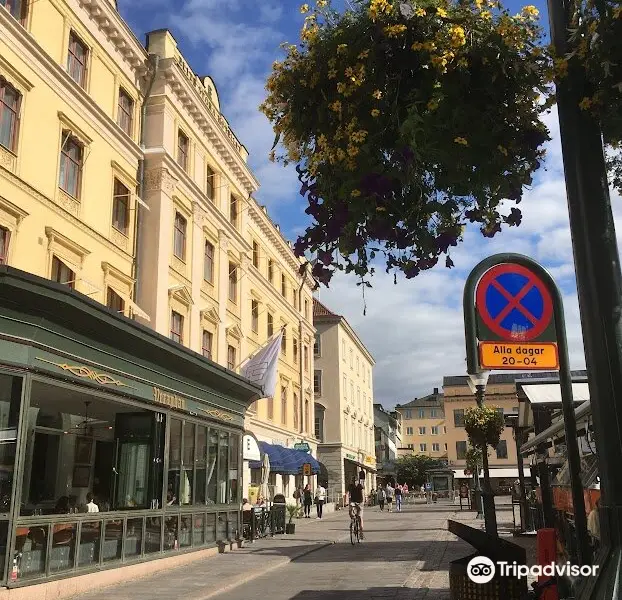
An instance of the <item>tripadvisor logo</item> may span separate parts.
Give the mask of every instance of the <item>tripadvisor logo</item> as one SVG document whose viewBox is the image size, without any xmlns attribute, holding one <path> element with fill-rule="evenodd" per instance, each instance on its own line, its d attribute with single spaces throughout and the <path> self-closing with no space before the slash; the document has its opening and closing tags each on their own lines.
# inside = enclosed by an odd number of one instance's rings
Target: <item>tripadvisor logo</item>
<svg viewBox="0 0 622 600">
<path fill-rule="evenodd" d="M 569 562 L 562 564 L 535 565 L 531 567 L 514 562 L 500 561 L 495 564 L 492 560 L 484 556 L 476 556 L 470 560 L 467 566 L 467 574 L 470 580 L 478 584 L 485 584 L 491 582 L 497 572 L 502 576 L 508 576 L 520 578 L 545 576 L 550 577 L 559 576 L 576 577 L 580 576 L 589 577 L 597 576 L 598 565 L 573 565 Z"/>
</svg>

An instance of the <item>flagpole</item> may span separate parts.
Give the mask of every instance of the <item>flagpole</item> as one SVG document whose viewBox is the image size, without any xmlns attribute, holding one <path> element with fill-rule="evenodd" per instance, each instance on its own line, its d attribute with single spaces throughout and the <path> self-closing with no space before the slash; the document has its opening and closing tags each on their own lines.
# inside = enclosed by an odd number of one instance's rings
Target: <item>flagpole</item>
<svg viewBox="0 0 622 600">
<path fill-rule="evenodd" d="M 234 367 L 234 371 L 240 367 L 251 359 L 260 351 L 264 348 L 270 343 L 280 334 L 281 334 L 286 327 L 286 325 L 282 325 L 280 329 L 269 338 L 266 341 L 266 342 L 249 355 Z"/>
</svg>

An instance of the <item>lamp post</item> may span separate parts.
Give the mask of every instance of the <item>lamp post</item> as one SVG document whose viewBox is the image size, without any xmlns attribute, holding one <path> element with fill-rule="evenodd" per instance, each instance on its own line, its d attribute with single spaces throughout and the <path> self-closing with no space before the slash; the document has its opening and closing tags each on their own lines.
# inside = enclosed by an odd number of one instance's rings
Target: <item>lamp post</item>
<svg viewBox="0 0 622 600">
<path fill-rule="evenodd" d="M 498 536 L 494 497 L 490 483 L 490 479 L 488 459 L 488 446 L 485 441 L 482 447 L 483 484 L 481 487 L 481 495 L 483 507 L 485 525 L 485 529 L 488 534 Z M 480 371 L 480 372 L 469 374 L 469 378 L 467 381 L 472 392 L 475 394 L 478 407 L 482 407 L 484 403 L 485 390 L 490 373 L 489 371 Z"/>
</svg>

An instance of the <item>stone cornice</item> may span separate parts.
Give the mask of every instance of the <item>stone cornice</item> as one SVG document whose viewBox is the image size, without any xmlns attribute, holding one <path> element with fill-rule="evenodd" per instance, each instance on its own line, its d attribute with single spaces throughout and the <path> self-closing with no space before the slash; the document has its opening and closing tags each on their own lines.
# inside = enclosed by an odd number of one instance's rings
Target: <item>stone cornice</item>
<svg viewBox="0 0 622 600">
<path fill-rule="evenodd" d="M 217 119 L 207 107 L 194 88 L 182 72 L 180 67 L 173 58 L 161 60 L 161 74 L 168 85 L 174 93 L 177 99 L 183 107 L 191 116 L 224 164 L 229 168 L 240 188 L 244 190 L 249 196 L 259 188 L 259 184 L 252 172 L 219 124 Z"/>
<path fill-rule="evenodd" d="M 6 41 L 22 54 L 23 60 L 28 63 L 35 73 L 67 103 L 73 109 L 79 114 L 85 114 L 86 118 L 93 121 L 93 127 L 119 152 L 137 160 L 142 157 L 142 153 L 138 145 L 129 138 L 121 129 L 104 111 L 77 83 L 73 81 L 66 71 L 47 54 L 26 29 L 21 26 L 7 11 L 3 10 L 0 13 L 0 29 L 8 34 Z"/>
<path fill-rule="evenodd" d="M 147 58 L 147 52 L 118 12 L 107 0 L 77 0 L 78 4 L 85 10 L 110 42 L 139 77 L 143 76 L 146 72 L 145 62 Z"/>
</svg>

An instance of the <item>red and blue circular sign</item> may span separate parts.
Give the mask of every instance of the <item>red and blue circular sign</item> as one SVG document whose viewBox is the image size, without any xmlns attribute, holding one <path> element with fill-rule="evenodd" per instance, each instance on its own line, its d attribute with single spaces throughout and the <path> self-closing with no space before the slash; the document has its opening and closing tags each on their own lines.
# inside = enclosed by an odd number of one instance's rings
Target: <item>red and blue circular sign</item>
<svg viewBox="0 0 622 600">
<path fill-rule="evenodd" d="M 505 263 L 494 266 L 483 275 L 476 288 L 476 308 L 482 321 L 491 332 L 508 341 L 532 341 L 543 334 L 551 322 L 553 314 L 553 305 L 550 293 L 544 282 L 529 269 L 517 264 Z"/>
</svg>

